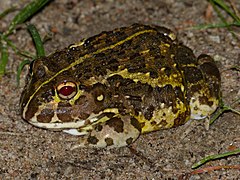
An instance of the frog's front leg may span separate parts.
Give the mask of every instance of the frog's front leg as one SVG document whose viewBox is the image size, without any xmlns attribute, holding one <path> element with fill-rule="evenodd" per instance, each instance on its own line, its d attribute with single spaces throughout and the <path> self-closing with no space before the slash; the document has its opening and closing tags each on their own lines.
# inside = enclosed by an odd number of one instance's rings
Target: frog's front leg
<svg viewBox="0 0 240 180">
<path fill-rule="evenodd" d="M 81 133 L 86 134 L 82 137 L 81 137 L 79 145 L 74 146 L 73 149 L 79 147 L 120 147 L 129 145 L 135 141 L 139 136 L 141 132 L 141 127 L 137 119 L 133 117 L 130 115 L 124 115 L 116 114 L 111 117 L 105 116 L 104 116 L 95 123 L 90 126 L 91 127 L 87 126 L 84 128 L 80 128 L 77 130 L 81 135 Z M 86 133 L 88 130 L 87 135 Z"/>
</svg>

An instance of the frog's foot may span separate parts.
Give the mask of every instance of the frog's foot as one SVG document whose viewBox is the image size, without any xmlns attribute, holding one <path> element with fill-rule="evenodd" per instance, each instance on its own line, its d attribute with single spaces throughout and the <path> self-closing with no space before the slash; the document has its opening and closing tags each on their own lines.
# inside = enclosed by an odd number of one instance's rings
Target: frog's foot
<svg viewBox="0 0 240 180">
<path fill-rule="evenodd" d="M 120 147 L 129 145 L 135 141 L 139 136 L 141 132 L 141 128 L 139 123 L 136 118 L 129 116 L 131 115 L 125 115 L 123 116 L 119 114 L 117 114 L 110 118 L 106 121 L 102 122 L 98 122 L 97 124 L 93 125 L 91 130 L 85 136 L 81 137 L 80 142 L 80 143 L 72 148 L 73 149 L 80 147 Z M 82 129 L 76 130 L 81 134 Z"/>
</svg>

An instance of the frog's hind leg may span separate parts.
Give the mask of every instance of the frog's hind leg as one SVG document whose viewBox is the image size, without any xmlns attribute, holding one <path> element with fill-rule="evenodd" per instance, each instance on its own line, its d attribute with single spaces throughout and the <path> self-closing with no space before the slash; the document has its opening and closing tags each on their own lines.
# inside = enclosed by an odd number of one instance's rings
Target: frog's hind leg
<svg viewBox="0 0 240 180">
<path fill-rule="evenodd" d="M 139 123 L 138 120 L 133 117 L 129 115 L 125 115 L 115 114 L 111 117 L 103 116 L 102 118 L 98 120 L 95 124 L 91 125 L 91 127 L 89 131 L 85 136 L 81 137 L 80 144 L 73 147 L 73 148 L 82 147 L 119 147 L 126 146 L 134 142 L 139 136 L 141 132 L 141 128 Z M 82 128 L 78 130 L 80 134 L 82 130 Z"/>
<path fill-rule="evenodd" d="M 192 72 L 192 73 L 196 74 L 191 77 L 194 77 L 190 80 L 193 82 L 189 84 L 190 88 L 188 92 L 188 94 L 190 97 L 191 119 L 201 119 L 206 117 L 212 114 L 217 108 L 219 104 L 219 100 L 221 95 L 220 88 L 220 80 L 221 82 L 219 70 L 214 62 L 214 61 L 210 56 L 203 54 L 198 57 L 198 71 Z M 194 83 L 193 81 L 194 79 L 198 80 Z"/>
</svg>

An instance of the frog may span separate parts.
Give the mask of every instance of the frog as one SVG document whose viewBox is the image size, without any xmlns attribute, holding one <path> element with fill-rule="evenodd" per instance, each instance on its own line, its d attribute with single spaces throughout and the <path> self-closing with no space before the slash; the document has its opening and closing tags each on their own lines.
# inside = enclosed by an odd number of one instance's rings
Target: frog
<svg viewBox="0 0 240 180">
<path fill-rule="evenodd" d="M 166 27 L 155 25 L 147 25 L 136 23 L 129 26 L 117 28 L 111 31 L 105 31 L 50 54 L 32 61 L 26 80 L 26 84 L 20 98 L 20 109 L 22 118 L 29 123 L 40 128 L 64 132 L 79 137 L 78 147 L 120 147 L 129 146 L 138 139 L 140 135 L 160 130 L 177 127 L 184 124 L 190 120 L 206 118 L 215 112 L 219 105 L 221 79 L 219 70 L 212 57 L 206 54 L 202 54 L 196 57 L 191 49 L 179 42 L 174 32 Z"/>
</svg>

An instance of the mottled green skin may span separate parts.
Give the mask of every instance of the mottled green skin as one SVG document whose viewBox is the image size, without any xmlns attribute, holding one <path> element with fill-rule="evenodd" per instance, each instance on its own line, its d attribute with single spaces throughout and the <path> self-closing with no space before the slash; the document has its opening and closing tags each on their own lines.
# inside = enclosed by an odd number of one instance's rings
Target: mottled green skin
<svg viewBox="0 0 240 180">
<path fill-rule="evenodd" d="M 220 94 L 220 74 L 214 62 L 210 56 L 202 55 L 196 58 L 191 49 L 179 43 L 171 31 L 163 27 L 134 24 L 134 25 L 117 29 L 91 37 L 79 43 L 54 53 L 46 57 L 35 60 L 28 76 L 26 85 L 21 98 L 21 110 L 23 118 L 34 125 L 45 128 L 62 129 L 74 129 L 81 135 L 85 135 L 85 141 L 80 145 L 101 147 L 110 146 L 122 146 L 130 144 L 142 133 L 178 126 L 187 122 L 190 118 L 201 119 L 213 113 L 217 107 Z M 57 87 L 67 82 L 71 82 L 77 94 L 69 99 L 63 99 Z"/>
</svg>

